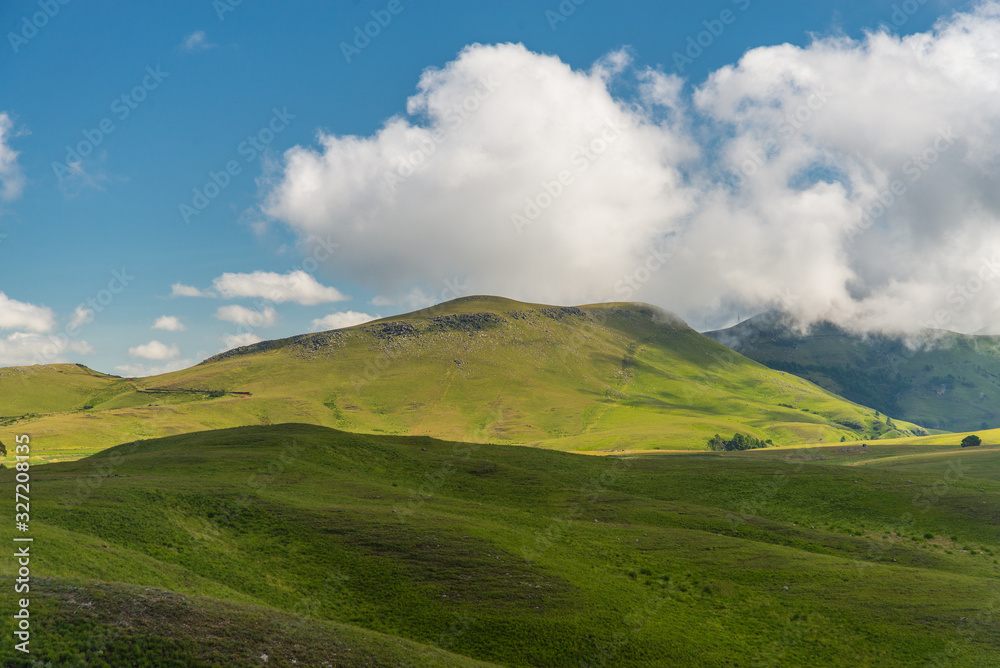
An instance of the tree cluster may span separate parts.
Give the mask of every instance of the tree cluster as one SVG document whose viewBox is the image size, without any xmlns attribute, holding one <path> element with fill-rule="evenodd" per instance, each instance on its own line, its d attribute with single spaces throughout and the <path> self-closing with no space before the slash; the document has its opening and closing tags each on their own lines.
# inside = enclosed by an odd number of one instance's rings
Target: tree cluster
<svg viewBox="0 0 1000 668">
<path fill-rule="evenodd" d="M 774 445 L 771 439 L 764 440 L 740 433 L 735 433 L 731 439 L 725 441 L 718 433 L 707 442 L 710 450 L 717 451 L 740 451 L 752 449 L 766 448 Z"/>
</svg>

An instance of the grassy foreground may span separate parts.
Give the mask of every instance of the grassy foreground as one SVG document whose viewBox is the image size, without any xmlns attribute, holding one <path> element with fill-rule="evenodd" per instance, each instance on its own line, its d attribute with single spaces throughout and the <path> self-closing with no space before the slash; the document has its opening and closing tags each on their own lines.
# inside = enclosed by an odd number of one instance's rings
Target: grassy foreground
<svg viewBox="0 0 1000 668">
<path fill-rule="evenodd" d="M 466 659 L 516 666 L 994 666 L 1000 664 L 1000 480 L 972 473 L 1000 469 L 1000 447 L 870 445 L 862 455 L 850 447 L 672 455 L 668 457 L 589 457 L 531 448 L 453 443 L 429 438 L 349 434 L 311 425 L 292 424 L 205 432 L 122 445 L 84 460 L 32 467 L 33 659 L 60 665 L 191 665 L 476 665 Z M 7 644 L 0 655 L 3 665 L 25 665 Z M 3 573 L 13 573 L 14 561 L 5 550 Z"/>
<path fill-rule="evenodd" d="M 788 373 L 768 369 L 699 334 L 669 314 L 641 304 L 601 304 L 582 307 L 552 307 L 491 297 L 468 297 L 417 312 L 346 329 L 264 342 L 222 354 L 192 368 L 149 378 L 123 380 L 74 365 L 23 367 L 0 371 L 0 440 L 8 444 L 16 433 L 30 432 L 38 437 L 38 455 L 50 461 L 73 459 L 131 440 L 229 427 L 302 422 L 362 433 L 431 436 L 453 440 L 532 445 L 571 451 L 609 451 L 657 449 L 702 449 L 714 434 L 744 433 L 783 444 L 911 435 L 919 429 L 910 423 L 889 420 Z"/>
</svg>

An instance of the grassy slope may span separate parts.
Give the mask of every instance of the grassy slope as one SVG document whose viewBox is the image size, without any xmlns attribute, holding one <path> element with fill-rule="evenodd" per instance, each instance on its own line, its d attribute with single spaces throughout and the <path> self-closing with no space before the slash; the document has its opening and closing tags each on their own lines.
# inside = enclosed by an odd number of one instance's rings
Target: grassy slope
<svg viewBox="0 0 1000 668">
<path fill-rule="evenodd" d="M 846 401 L 792 375 L 774 371 L 738 355 L 650 307 L 633 304 L 603 304 L 574 309 L 553 308 L 496 298 L 463 298 L 428 310 L 342 330 L 259 344 L 219 356 L 190 369 L 145 379 L 121 380 L 107 377 L 86 398 L 67 384 L 67 398 L 51 415 L 19 420 L 0 428 L 0 440 L 25 431 L 37 437 L 39 452 L 52 459 L 73 458 L 128 440 L 234 426 L 302 421 L 362 433 L 421 434 L 468 441 L 531 444 L 566 450 L 612 450 L 662 448 L 703 448 L 712 434 L 742 431 L 783 444 L 869 437 L 877 422 L 872 411 Z M 24 384 L 38 383 L 51 392 L 52 377 L 70 367 L 49 367 Z M 0 402 L 23 391 L 23 385 L 0 385 Z M 249 392 L 251 396 L 229 394 L 215 398 L 189 390 Z M 174 393 L 143 394 L 142 389 L 173 389 Z M 914 425 L 898 422 L 900 430 Z"/>
<path fill-rule="evenodd" d="M 192 665 L 224 665 L 224 657 L 267 652 L 273 667 L 308 655 L 312 666 L 363 650 L 374 654 L 373 665 L 404 665 L 384 654 L 385 636 L 365 636 L 363 629 L 505 665 L 569 666 L 882 665 L 995 666 L 1000 660 L 1000 632 L 995 622 L 1000 534 L 1000 481 L 962 476 L 941 487 L 946 462 L 917 470 L 817 459 L 785 450 L 631 458 L 587 457 L 538 449 L 454 444 L 426 438 L 347 434 L 304 424 L 190 434 L 118 447 L 84 460 L 32 468 L 33 577 L 44 577 L 37 646 L 92 657 L 106 637 L 140 657 L 142 651 L 172 652 Z M 176 592 L 149 596 L 167 602 L 158 607 L 141 600 L 133 627 L 118 623 L 135 590 L 112 597 L 116 582 Z M 305 625 L 311 637 L 294 639 L 298 614 L 330 623 Z M 179 637 L 170 627 L 203 628 L 210 630 Z M 982 457 L 986 451 L 952 450 L 956 457 Z M 230 640 L 245 629 L 249 639 L 243 648 Z M 3 572 L 12 572 L 12 559 L 5 550 Z"/>
<path fill-rule="evenodd" d="M 768 313 L 729 329 L 705 334 L 770 367 L 792 371 L 844 397 L 925 426 L 952 431 L 965 431 L 1000 425 L 1000 336 L 969 336 L 937 330 L 926 332 L 926 347 L 910 350 L 901 340 L 879 336 L 861 337 L 828 325 L 818 326 L 806 336 L 791 334 Z"/>
</svg>

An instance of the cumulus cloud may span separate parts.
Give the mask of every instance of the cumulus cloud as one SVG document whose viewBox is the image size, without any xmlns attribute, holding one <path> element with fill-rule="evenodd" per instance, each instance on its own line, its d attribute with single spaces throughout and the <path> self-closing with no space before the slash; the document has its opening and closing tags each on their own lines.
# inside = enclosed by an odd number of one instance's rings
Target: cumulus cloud
<svg viewBox="0 0 1000 668">
<path fill-rule="evenodd" d="M 372 137 L 320 135 L 318 148 L 296 147 L 285 153 L 283 171 L 274 177 L 263 208 L 306 237 L 333 235 L 341 250 L 332 261 L 337 271 L 376 287 L 385 303 L 403 298 L 417 281 L 436 294 L 447 278 L 469 276 L 471 290 L 558 301 L 575 301 L 606 297 L 609 279 L 631 268 L 653 240 L 659 241 L 673 232 L 692 208 L 694 191 L 685 186 L 677 165 L 698 153 L 676 118 L 658 119 L 613 97 L 608 83 L 624 65 L 621 57 L 605 59 L 590 72 L 575 71 L 557 58 L 533 53 L 519 45 L 476 46 L 466 48 L 452 64 L 425 72 L 407 106 L 408 118 L 394 116 Z"/>
<path fill-rule="evenodd" d="M 43 333 L 51 331 L 55 326 L 56 319 L 55 314 L 50 308 L 19 301 L 10 298 L 4 293 L 0 291 L 0 329 L 19 330 L 36 333 Z"/>
<path fill-rule="evenodd" d="M 320 331 L 340 329 L 368 322 L 376 319 L 380 316 L 373 316 L 366 313 L 350 311 L 332 313 L 322 318 L 314 319 L 311 324 L 312 331 Z"/>
<path fill-rule="evenodd" d="M 349 299 L 335 288 L 321 285 L 313 276 L 301 269 L 286 274 L 258 271 L 251 273 L 226 273 L 214 280 L 213 284 L 218 293 L 227 298 L 254 297 L 265 299 L 278 303 L 293 302 L 305 305 L 312 305 Z"/>
<path fill-rule="evenodd" d="M 129 348 L 128 353 L 130 356 L 143 358 L 153 360 L 166 360 L 174 358 L 180 355 L 180 349 L 175 345 L 168 345 L 156 340 L 153 340 L 148 343 Z"/>
<path fill-rule="evenodd" d="M 115 367 L 116 373 L 123 376 L 135 378 L 152 376 L 171 372 L 186 368 L 192 365 L 192 361 L 187 359 L 173 361 L 162 365 L 132 364 L 119 365 Z"/>
<path fill-rule="evenodd" d="M 171 286 L 171 296 L 176 297 L 203 297 L 208 298 L 216 296 L 209 291 L 204 291 L 196 287 L 187 285 L 180 283 L 176 283 Z"/>
<path fill-rule="evenodd" d="M 218 308 L 216 312 L 216 317 L 221 320 L 252 327 L 270 327 L 277 323 L 277 313 L 272 307 L 268 306 L 258 309 L 252 309 L 237 305 L 229 305 Z"/>
<path fill-rule="evenodd" d="M 254 334 L 248 332 L 238 334 L 228 335 L 222 338 L 224 346 L 219 352 L 224 352 L 231 349 L 249 345 L 260 342 L 264 339 Z"/>
<path fill-rule="evenodd" d="M 0 199 L 11 200 L 19 196 L 23 190 L 24 182 L 23 174 L 17 160 L 19 153 L 11 148 L 8 143 L 13 131 L 13 123 L 9 115 L 5 112 L 0 112 Z"/>
<path fill-rule="evenodd" d="M 828 318 L 850 328 L 904 331 L 930 325 L 965 331 L 1000 331 L 1000 51 L 1000 2 L 985 2 L 969 12 L 951 15 L 928 32 L 902 37 L 879 31 L 856 41 L 840 36 L 815 40 L 806 46 L 761 46 L 697 83 L 633 65 L 619 51 L 584 72 L 518 45 L 470 46 L 443 68 L 426 70 L 405 110 L 369 137 L 319 134 L 316 146 L 291 148 L 269 178 L 262 209 L 305 237 L 330 235 L 340 247 L 324 269 L 375 288 L 381 303 L 400 302 L 417 287 L 434 290 L 453 275 L 467 280 L 471 292 L 558 303 L 616 300 L 646 300 L 678 312 L 697 326 L 721 325 L 738 311 L 778 307 L 804 323 Z"/>
<path fill-rule="evenodd" d="M 186 328 L 177 316 L 173 316 L 163 315 L 156 320 L 152 326 L 153 329 L 156 329 L 168 331 L 184 331 Z"/>
</svg>

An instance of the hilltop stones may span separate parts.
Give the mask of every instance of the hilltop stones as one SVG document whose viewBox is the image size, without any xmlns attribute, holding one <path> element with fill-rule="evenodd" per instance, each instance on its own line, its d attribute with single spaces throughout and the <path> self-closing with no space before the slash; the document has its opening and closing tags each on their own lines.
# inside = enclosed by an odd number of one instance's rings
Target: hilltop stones
<svg viewBox="0 0 1000 668">
<path fill-rule="evenodd" d="M 416 328 L 409 322 L 390 321 L 388 322 L 378 323 L 362 328 L 362 330 L 375 336 L 376 338 L 386 340 L 404 336 L 412 336 L 417 334 Z"/>
<path fill-rule="evenodd" d="M 486 312 L 481 312 L 431 317 L 431 330 L 439 331 L 478 331 L 494 327 L 507 322 L 505 318 L 494 313 Z"/>
<path fill-rule="evenodd" d="M 582 317 L 585 315 L 583 311 L 575 307 L 551 307 L 540 309 L 540 311 L 543 315 L 556 320 L 560 320 L 566 316 L 575 316 Z"/>
</svg>

